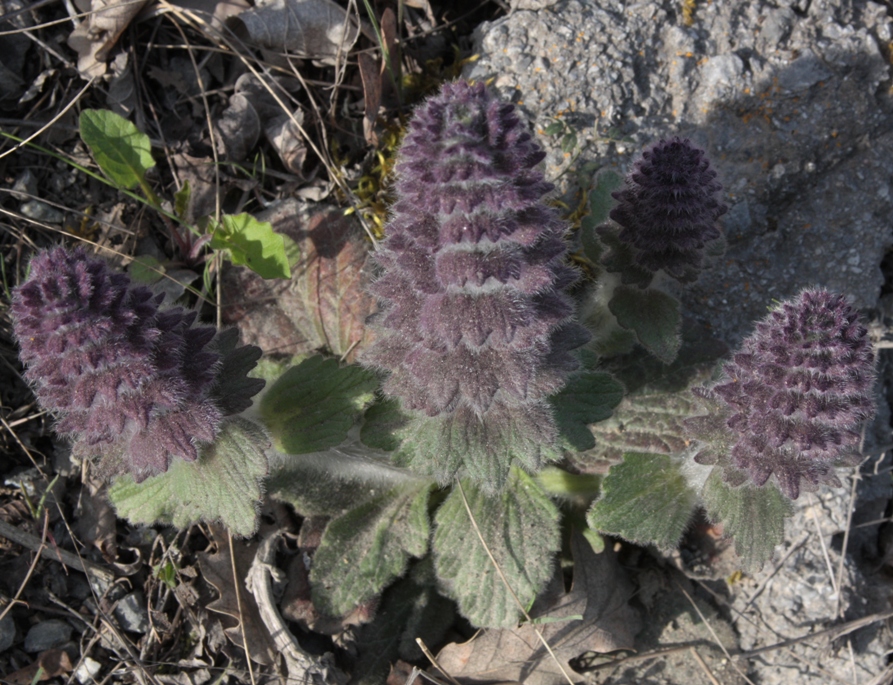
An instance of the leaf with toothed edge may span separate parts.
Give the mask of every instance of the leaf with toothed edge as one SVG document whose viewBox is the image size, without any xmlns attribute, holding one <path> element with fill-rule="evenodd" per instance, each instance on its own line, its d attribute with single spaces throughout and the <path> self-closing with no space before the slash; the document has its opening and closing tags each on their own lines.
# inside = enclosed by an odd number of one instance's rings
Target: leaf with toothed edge
<svg viewBox="0 0 893 685">
<path fill-rule="evenodd" d="M 394 488 L 349 511 L 330 522 L 314 555 L 310 577 L 314 604 L 324 613 L 334 616 L 341 616 L 381 593 L 393 580 L 405 571 L 410 557 L 421 557 L 428 549 L 429 524 L 427 507 L 431 483 L 410 482 Z"/>
<path fill-rule="evenodd" d="M 263 429 L 247 419 L 235 417 L 225 420 L 215 442 L 203 448 L 196 462 L 175 459 L 167 472 L 136 484 L 129 475 L 121 476 L 109 489 L 109 496 L 119 515 L 136 524 L 164 523 L 183 528 L 200 521 L 224 523 L 236 536 L 250 537 L 257 529 L 258 511 L 263 494 L 262 482 L 269 470 L 265 450 L 269 442 Z"/>
<path fill-rule="evenodd" d="M 461 481 L 462 489 L 455 487 L 435 515 L 436 527 L 432 544 L 437 575 L 445 594 L 458 602 L 460 612 L 477 627 L 505 627 L 515 625 L 522 616 L 521 610 L 500 576 L 477 534 L 478 530 L 510 586 L 524 606 L 528 606 L 548 581 L 554 569 L 553 555 L 560 549 L 559 511 L 529 475 L 514 466 L 504 490 L 496 495 L 487 495 L 467 479 Z M 463 489 L 469 506 L 467 510 L 462 495 Z"/>
<path fill-rule="evenodd" d="M 706 480 L 702 494 L 705 508 L 711 521 L 722 523 L 726 534 L 734 540 L 737 553 L 748 569 L 758 569 L 770 558 L 775 547 L 783 542 L 784 536 L 785 518 L 792 515 L 791 502 L 770 482 L 758 487 L 748 482 L 739 487 L 733 487 L 722 481 L 722 468 L 714 467 Z"/>
<path fill-rule="evenodd" d="M 549 398 L 555 410 L 556 422 L 563 438 L 577 451 L 587 450 L 595 446 L 595 440 L 588 425 L 610 418 L 615 407 L 623 400 L 624 387 L 608 373 L 587 371 L 570 378 L 567 384 L 560 392 Z"/>
<path fill-rule="evenodd" d="M 668 294 L 650 288 L 643 290 L 639 288 L 622 285 L 617 287 L 608 306 L 622 327 L 634 332 L 639 343 L 662 362 L 668 364 L 673 363 L 682 344 L 680 303 Z"/>
<path fill-rule="evenodd" d="M 625 453 L 623 462 L 613 465 L 602 483 L 602 497 L 588 510 L 587 521 L 591 528 L 641 544 L 653 544 L 664 550 L 671 550 L 677 546 L 691 518 L 697 503 L 697 494 L 689 488 L 678 463 L 667 455 L 640 453 Z"/>
</svg>

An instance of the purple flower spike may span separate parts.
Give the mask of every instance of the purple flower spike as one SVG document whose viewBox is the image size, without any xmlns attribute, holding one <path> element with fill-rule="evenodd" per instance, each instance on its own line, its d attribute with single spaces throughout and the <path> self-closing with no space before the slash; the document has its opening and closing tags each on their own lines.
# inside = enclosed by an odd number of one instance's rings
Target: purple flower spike
<svg viewBox="0 0 893 685">
<path fill-rule="evenodd" d="M 722 188 L 703 151 L 693 146 L 688 139 L 682 140 L 677 137 L 668 142 L 663 140 L 645 150 L 626 179 L 625 188 L 612 194 L 619 202 L 609 215 L 623 228 L 618 235 L 619 240 L 635 248 L 635 260 L 638 265 L 654 272 L 662 270 L 680 281 L 693 281 L 702 265 L 705 245 L 721 236 L 716 220 L 727 211 L 727 207 L 714 197 Z"/>
<path fill-rule="evenodd" d="M 774 476 L 782 493 L 795 500 L 802 490 L 813 490 L 821 483 L 840 485 L 832 470 L 837 465 L 852 463 L 860 441 L 859 426 L 874 415 L 873 385 L 875 376 L 872 347 L 857 313 L 842 296 L 823 290 L 805 290 L 795 299 L 783 303 L 763 320 L 724 369 L 726 378 L 707 394 L 727 408 L 726 428 L 732 445 L 726 466 L 727 481 L 740 480 L 739 470 L 747 473 L 758 487 Z M 717 463 L 715 458 L 696 458 L 696 462 Z"/>
<path fill-rule="evenodd" d="M 565 263 L 565 225 L 542 198 L 552 189 L 536 166 L 545 156 L 509 104 L 498 101 L 483 84 L 447 83 L 441 93 L 420 106 L 411 122 L 397 164 L 396 200 L 384 243 L 376 258 L 385 271 L 371 289 L 384 304 L 377 323 L 380 333 L 377 343 L 363 356 L 362 363 L 389 372 L 383 390 L 429 428 L 416 427 L 415 433 L 445 436 L 432 442 L 439 453 L 411 456 L 408 461 L 446 482 L 461 470 L 492 489 L 501 487 L 513 458 L 532 471 L 537 470 L 558 433 L 546 398 L 560 389 L 577 364 L 570 351 L 589 340 L 587 331 L 571 321 L 575 307 L 562 290 L 578 278 Z"/>
<path fill-rule="evenodd" d="M 102 457 L 104 471 L 125 470 L 138 482 L 167 470 L 173 456 L 192 462 L 198 455 L 198 444 L 214 441 L 224 414 L 211 398 L 220 364 L 220 355 L 209 348 L 216 329 L 205 326 L 194 327 L 195 313 L 178 308 L 158 310 L 163 296 L 155 296 L 147 287 L 131 285 L 128 276 L 112 272 L 105 262 L 89 257 L 83 249 L 69 251 L 60 247 L 40 253 L 32 260 L 30 278 L 14 294 L 12 309 L 14 328 L 27 369 L 25 373 L 42 405 L 57 415 L 57 432 L 74 437 L 77 455 Z"/>
</svg>

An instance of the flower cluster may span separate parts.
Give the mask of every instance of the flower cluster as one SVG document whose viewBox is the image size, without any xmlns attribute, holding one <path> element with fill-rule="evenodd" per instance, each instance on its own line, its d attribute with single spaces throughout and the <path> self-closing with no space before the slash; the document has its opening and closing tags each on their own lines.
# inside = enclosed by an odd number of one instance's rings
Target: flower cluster
<svg viewBox="0 0 893 685">
<path fill-rule="evenodd" d="M 860 443 L 859 426 L 874 414 L 873 392 L 874 368 L 872 348 L 857 313 L 842 296 L 823 290 L 805 290 L 796 298 L 781 304 L 756 326 L 755 332 L 745 340 L 740 351 L 724 367 L 725 379 L 704 394 L 717 403 L 730 448 L 712 449 L 708 445 L 695 458 L 697 462 L 722 465 L 730 482 L 743 482 L 747 473 L 754 484 L 761 486 L 773 475 L 782 493 L 795 500 L 802 490 L 811 490 L 821 483 L 840 485 L 833 473 L 833 466 L 850 462 Z M 693 438 L 712 432 L 704 423 L 710 419 L 690 419 Z"/>
<path fill-rule="evenodd" d="M 703 151 L 695 147 L 686 139 L 675 138 L 669 141 L 662 140 L 644 151 L 625 181 L 625 188 L 612 194 L 618 203 L 609 215 L 623 228 L 617 237 L 635 250 L 634 263 L 652 272 L 663 271 L 680 281 L 693 281 L 702 265 L 705 245 L 721 237 L 716 221 L 728 208 L 714 197 L 722 188 Z"/>
<path fill-rule="evenodd" d="M 576 273 L 565 264 L 565 225 L 542 198 L 552 189 L 536 166 L 545 157 L 510 105 L 498 101 L 483 85 L 460 82 L 445 85 L 441 93 L 416 109 L 397 162 L 396 200 L 378 261 L 385 271 L 372 289 L 385 305 L 378 321 L 379 339 L 361 362 L 388 372 L 383 391 L 399 400 L 426 433 L 438 436 L 426 444 L 437 445 L 427 467 L 413 460 L 445 483 L 461 469 L 490 488 L 502 487 L 512 458 L 534 471 L 547 456 L 543 451 L 558 435 L 547 397 L 560 389 L 578 364 L 570 351 L 586 342 L 589 333 L 571 321 L 575 308 L 563 289 L 576 280 Z"/>
<path fill-rule="evenodd" d="M 193 325 L 197 314 L 178 308 L 159 310 L 163 295 L 156 296 L 146 287 L 132 285 L 126 275 L 113 272 L 105 262 L 89 257 L 83 249 L 69 250 L 59 247 L 42 252 L 32 260 L 30 278 L 15 291 L 12 308 L 15 329 L 27 375 L 41 404 L 57 416 L 56 432 L 74 437 L 76 454 L 100 457 L 104 472 L 128 471 L 138 481 L 167 470 L 173 456 L 189 461 L 197 459 L 199 444 L 214 441 L 226 408 L 245 407 L 245 397 L 218 403 L 213 396 L 221 361 L 213 343 L 215 328 Z M 260 389 L 255 381 L 243 388 L 252 395 Z"/>
</svg>

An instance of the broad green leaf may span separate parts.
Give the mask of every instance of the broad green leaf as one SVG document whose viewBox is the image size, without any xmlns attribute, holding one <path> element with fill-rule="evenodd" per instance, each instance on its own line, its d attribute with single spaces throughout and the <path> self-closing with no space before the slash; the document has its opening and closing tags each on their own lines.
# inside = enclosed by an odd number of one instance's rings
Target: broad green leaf
<svg viewBox="0 0 893 685">
<path fill-rule="evenodd" d="M 596 227 L 596 234 L 601 246 L 604 251 L 601 255 L 601 263 L 605 269 L 619 275 L 623 284 L 628 285 L 635 285 L 641 288 L 646 288 L 654 278 L 654 273 L 636 262 L 636 249 L 630 244 L 619 239 L 620 227 L 614 223 L 607 223 Z"/>
<path fill-rule="evenodd" d="M 572 448 L 580 451 L 592 448 L 596 444 L 588 425 L 610 418 L 615 407 L 623 400 L 624 387 L 608 373 L 591 371 L 585 371 L 572 377 L 562 390 L 550 398 L 555 411 L 555 418 L 562 436 Z"/>
<path fill-rule="evenodd" d="M 791 502 L 770 482 L 759 488 L 749 482 L 739 487 L 733 487 L 722 481 L 722 468 L 714 467 L 707 479 L 702 492 L 704 506 L 711 521 L 722 523 L 726 534 L 734 539 L 736 551 L 748 569 L 758 569 L 770 558 L 775 547 L 784 541 L 784 519 L 792 514 Z"/>
<path fill-rule="evenodd" d="M 690 520 L 697 502 L 697 494 L 689 488 L 677 462 L 665 455 L 638 453 L 626 453 L 622 463 L 613 465 L 602 484 L 603 495 L 588 512 L 587 521 L 591 528 L 641 544 L 653 544 L 664 550 L 671 550 L 678 544 Z"/>
<path fill-rule="evenodd" d="M 191 197 L 191 187 L 189 182 L 187 179 L 181 188 L 174 194 L 174 213 L 182 220 L 186 220 L 186 214 L 188 210 Z"/>
<path fill-rule="evenodd" d="M 577 136 L 575 132 L 570 132 L 563 137 L 561 143 L 561 149 L 563 153 L 568 154 L 572 153 L 576 147 L 578 142 Z"/>
<path fill-rule="evenodd" d="M 90 149 L 96 162 L 109 179 L 120 188 L 131 189 L 138 185 L 144 185 L 146 171 L 156 165 L 151 154 L 151 146 L 149 137 L 138 130 L 134 124 L 112 111 L 87 109 L 82 112 L 79 119 L 80 136 Z"/>
<path fill-rule="evenodd" d="M 593 499 L 600 493 L 602 477 L 596 475 L 571 473 L 559 467 L 549 466 L 540 471 L 536 476 L 537 481 L 544 491 L 553 496 L 566 499 L 585 498 Z"/>
<path fill-rule="evenodd" d="M 323 613 L 334 616 L 345 615 L 359 604 L 377 596 L 397 577 L 405 571 L 410 557 L 419 557 L 425 554 L 428 546 L 429 524 L 427 507 L 431 484 L 412 482 L 392 489 L 332 520 L 327 526 L 314 556 L 310 577 L 314 604 Z"/>
<path fill-rule="evenodd" d="M 326 359 L 318 355 L 309 358 L 285 372 L 263 397 L 260 404 L 261 416 L 274 438 L 276 448 L 286 453 L 295 454 L 314 452 L 340 444 L 347 438 L 347 433 L 356 422 L 365 406 L 372 402 L 378 383 L 377 376 L 372 372 L 356 365 L 342 366 L 334 359 Z"/>
<path fill-rule="evenodd" d="M 394 451 L 400 446 L 401 440 L 399 433 L 401 429 L 405 428 L 409 420 L 408 416 L 401 411 L 399 400 L 392 398 L 378 400 L 368 408 L 364 415 L 360 434 L 360 438 L 363 443 L 371 447 L 387 451 Z"/>
<path fill-rule="evenodd" d="M 679 301 L 667 294 L 653 289 L 644 289 L 622 285 L 617 287 L 609 304 L 610 309 L 621 326 L 635 333 L 638 341 L 652 354 L 665 364 L 670 364 L 676 357 L 681 346 L 681 315 Z"/>
<path fill-rule="evenodd" d="M 271 497 L 288 502 L 303 516 L 338 516 L 396 487 L 420 487 L 433 485 L 433 481 L 392 466 L 385 455 L 374 453 L 360 444 L 341 446 L 312 454 L 293 455 L 277 453 L 271 456 L 270 476 L 267 482 L 267 490 Z"/>
<path fill-rule="evenodd" d="M 259 508 L 263 493 L 261 484 L 269 469 L 265 449 L 269 443 L 263 430 L 251 421 L 235 417 L 226 419 L 215 443 L 205 446 L 196 463 L 175 459 L 166 473 L 148 479 L 137 485 L 129 475 L 120 477 L 109 489 L 109 496 L 119 515 L 136 524 L 169 523 L 182 529 L 200 521 L 211 522 L 218 521 L 228 527 L 233 534 L 247 537 L 256 532 Z"/>
<path fill-rule="evenodd" d="M 544 134 L 548 136 L 554 136 L 560 134 L 564 130 L 565 126 L 564 122 L 558 121 L 554 121 L 547 125 L 544 130 Z"/>
<path fill-rule="evenodd" d="M 439 509 L 435 517 L 436 527 L 432 545 L 437 576 L 446 595 L 457 601 L 461 613 L 476 626 L 503 627 L 515 625 L 523 614 L 495 568 L 481 541 L 482 537 L 512 589 L 524 606 L 528 606 L 551 577 L 554 567 L 554 555 L 560 547 L 559 512 L 531 477 L 515 466 L 503 491 L 493 496 L 486 495 L 468 480 L 463 480 L 462 484 L 468 505 L 467 509 L 460 489 L 456 486 Z"/>
<path fill-rule="evenodd" d="M 150 255 L 138 255 L 129 266 L 127 270 L 132 281 L 139 284 L 147 285 L 151 285 L 157 282 L 164 277 L 165 268 L 158 259 Z"/>
<path fill-rule="evenodd" d="M 214 249 L 227 250 L 233 264 L 246 266 L 265 279 L 284 278 L 291 278 L 290 259 L 294 259 L 294 248 L 290 246 L 292 254 L 287 253 L 283 236 L 274 232 L 271 223 L 259 221 L 246 212 L 238 215 L 224 215 L 221 223 L 213 223 L 213 232 L 210 245 Z"/>
</svg>

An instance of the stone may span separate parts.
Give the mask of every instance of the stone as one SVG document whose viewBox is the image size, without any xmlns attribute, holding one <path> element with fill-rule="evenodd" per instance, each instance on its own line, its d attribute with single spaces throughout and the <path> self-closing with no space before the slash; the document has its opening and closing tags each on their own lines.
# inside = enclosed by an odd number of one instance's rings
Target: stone
<svg viewBox="0 0 893 685">
<path fill-rule="evenodd" d="M 149 629 L 149 619 L 144 595 L 139 590 L 128 594 L 119 600 L 115 606 L 113 613 L 121 628 L 126 631 L 143 634 Z"/>
<path fill-rule="evenodd" d="M 73 631 L 72 626 L 62 619 L 48 619 L 34 625 L 27 633 L 24 644 L 24 650 L 29 653 L 39 653 L 50 649 L 59 647 L 70 639 Z"/>
<path fill-rule="evenodd" d="M 14 642 L 16 634 L 16 629 L 14 621 L 11 615 L 7 614 L 0 622 L 0 653 L 1 653 L 10 648 Z"/>
<path fill-rule="evenodd" d="M 87 685 L 96 682 L 96 678 L 101 670 L 101 664 L 97 661 L 89 657 L 85 657 L 74 673 L 76 679 L 83 685 Z"/>
</svg>

